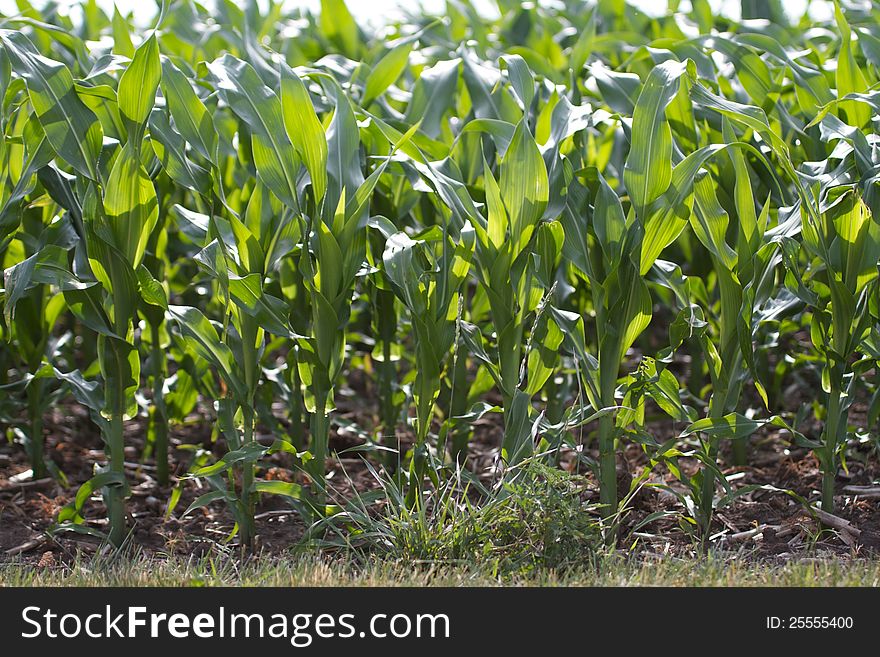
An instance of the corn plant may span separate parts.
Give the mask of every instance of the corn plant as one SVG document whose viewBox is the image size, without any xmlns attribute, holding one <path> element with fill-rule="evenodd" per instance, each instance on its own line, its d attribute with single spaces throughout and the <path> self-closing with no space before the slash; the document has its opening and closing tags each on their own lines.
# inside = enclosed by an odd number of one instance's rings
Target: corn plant
<svg viewBox="0 0 880 657">
<path fill-rule="evenodd" d="M 102 127 L 97 118 L 75 94 L 70 73 L 63 65 L 41 59 L 26 38 L 19 34 L 9 33 L 1 36 L 5 51 L 28 84 L 29 97 L 49 142 L 59 155 L 86 177 L 88 183 L 81 191 L 82 227 L 87 244 L 88 268 L 96 283 L 81 292 L 82 298 L 68 303 L 78 303 L 86 323 L 99 334 L 98 352 L 104 384 L 106 410 L 110 418 L 107 440 L 110 452 L 109 469 L 98 477 L 107 490 L 105 497 L 110 515 L 110 541 L 119 546 L 126 535 L 124 500 L 124 419 L 134 408 L 134 392 L 139 382 L 139 362 L 133 340 L 138 293 L 135 271 L 141 264 L 147 239 L 155 224 L 158 213 L 155 191 L 141 163 L 141 153 L 145 128 L 158 86 L 160 73 L 158 46 L 155 35 L 144 41 L 119 79 L 118 110 L 126 130 L 126 142 L 115 151 L 109 174 L 103 174 L 99 168 Z M 56 102 L 62 111 L 55 114 Z"/>
<path fill-rule="evenodd" d="M 526 385 L 527 354 L 525 349 L 530 314 L 537 309 L 542 295 L 550 288 L 549 276 L 539 277 L 539 269 L 552 269 L 562 244 L 560 223 L 553 221 L 543 222 L 549 199 L 550 183 L 547 166 L 530 127 L 529 114 L 535 92 L 532 73 L 520 57 L 506 59 L 512 93 L 490 90 L 469 58 L 464 57 L 464 76 L 470 91 L 486 107 L 476 106 L 477 118 L 472 125 L 491 134 L 499 158 L 497 178 L 483 152 L 481 164 L 486 215 L 474 215 L 477 238 L 474 258 L 481 293 L 485 298 L 494 331 L 495 349 L 492 358 L 485 352 L 478 329 L 470 323 L 462 323 L 463 337 L 494 378 L 502 396 L 505 422 L 505 437 L 501 456 L 507 464 L 514 465 L 531 453 L 532 439 L 529 433 L 530 399 L 545 382 L 549 371 L 540 378 L 534 370 Z M 497 111 L 514 120 L 513 124 L 490 116 Z"/>
<path fill-rule="evenodd" d="M 52 329 L 64 307 L 63 297 L 50 297 L 50 288 L 42 283 L 33 288 L 18 303 L 6 306 L 6 324 L 16 342 L 24 371 L 32 378 L 26 379 L 25 393 L 28 419 L 25 438 L 34 478 L 42 478 L 46 473 L 43 434 L 43 415 L 53 399 L 45 378 L 34 378 L 49 354 Z M 47 146 L 44 132 L 37 121 L 32 117 L 22 122 L 23 113 L 12 121 L 14 133 L 20 133 L 21 143 L 15 156 L 21 157 L 23 166 L 15 187 L 4 203 L 2 213 L 4 226 L 12 228 L 20 226 L 19 248 L 6 248 L 5 259 L 10 272 L 14 270 L 14 263 L 36 256 L 47 244 L 47 233 L 43 209 L 26 210 L 23 203 L 27 190 L 35 186 L 35 171 L 51 160 L 51 149 Z"/>
<path fill-rule="evenodd" d="M 426 235 L 422 240 L 414 240 L 402 233 L 396 233 L 388 239 L 383 257 L 384 270 L 396 293 L 409 312 L 414 335 L 416 371 L 412 394 L 416 408 L 416 442 L 410 468 L 411 500 L 420 488 L 428 467 L 427 440 L 443 373 L 443 365 L 451 350 L 456 333 L 461 287 L 467 276 L 474 247 L 474 230 L 467 224 L 456 238 L 438 230 L 434 236 Z"/>
<path fill-rule="evenodd" d="M 880 255 L 880 225 L 855 186 L 838 185 L 827 188 L 820 202 L 820 221 L 814 222 L 804 214 L 802 229 L 802 248 L 820 263 L 807 278 L 792 286 L 812 308 L 811 341 L 823 360 L 821 378 L 823 390 L 828 396 L 824 426 L 820 444 L 814 445 L 823 470 L 822 509 L 830 513 L 834 511 L 834 485 L 840 451 L 845 443 L 848 412 L 864 363 L 852 363 L 852 357 L 871 330 L 870 300 L 876 292 L 877 270 L 876 263 Z M 793 261 L 789 276 L 793 280 L 800 278 L 795 265 Z M 796 246 L 789 242 L 791 261 L 796 257 Z"/>
<path fill-rule="evenodd" d="M 775 6 L 744 3 L 743 20 L 714 15 L 701 1 L 651 17 L 625 3 L 501 3 L 498 17 L 483 16 L 468 2 L 449 3 L 442 18 L 422 12 L 373 32 L 359 27 L 355 5 L 326 0 L 318 11 L 279 3 L 164 3 L 148 26 L 89 1 L 70 17 L 22 4 L 21 15 L 0 17 L 0 257 L 4 267 L 0 362 L 0 422 L 26 449 L 34 478 L 50 474 L 65 485 L 44 444 L 67 446 L 49 411 L 72 403 L 87 409 L 106 452 L 58 515 L 58 528 L 97 532 L 85 505 L 99 491 L 106 504 L 109 540 L 119 547 L 128 535 L 126 467 L 154 462 L 157 484 L 171 493 L 169 514 L 188 487 L 202 486 L 188 512 L 226 503 L 242 548 L 256 548 L 262 495 L 281 495 L 314 528 L 344 528 L 345 501 L 332 485 L 342 465 L 333 452 L 353 436 L 360 457 L 404 515 L 429 507 L 432 493 L 483 476 L 479 496 L 503 495 L 535 461 L 594 471 L 605 540 L 613 543 L 641 486 L 665 486 L 679 503 L 676 513 L 709 546 L 715 511 L 753 489 L 724 474 L 756 462 L 747 445 L 752 434 L 813 449 L 822 468 L 821 507 L 833 512 L 835 474 L 877 429 L 878 264 L 880 260 L 875 141 L 880 55 L 875 8 L 835 2 L 830 19 L 788 21 Z M 181 424 L 211 427 L 198 446 L 176 431 Z M 815 384 L 822 394 L 805 402 L 785 391 Z M 644 455 L 639 475 L 631 473 L 633 445 Z M 848 410 L 864 394 L 867 419 Z M 679 481 L 656 482 L 661 464 Z M 269 466 L 290 469 L 282 481 Z"/>
</svg>

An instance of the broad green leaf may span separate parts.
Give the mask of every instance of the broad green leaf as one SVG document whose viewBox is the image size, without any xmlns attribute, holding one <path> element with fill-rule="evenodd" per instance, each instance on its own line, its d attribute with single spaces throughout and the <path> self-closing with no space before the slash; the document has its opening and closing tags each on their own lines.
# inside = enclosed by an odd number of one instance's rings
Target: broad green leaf
<svg viewBox="0 0 880 657">
<path fill-rule="evenodd" d="M 647 273 L 662 251 L 677 238 L 690 220 L 693 204 L 693 193 L 694 183 L 699 171 L 707 161 L 722 151 L 732 148 L 745 148 L 753 153 L 757 153 L 756 149 L 740 141 L 728 144 L 711 144 L 691 153 L 675 167 L 670 184 L 666 192 L 652 204 L 647 213 L 647 218 L 644 222 L 644 236 L 642 244 L 640 270 L 643 275 Z"/>
<path fill-rule="evenodd" d="M 839 187 L 831 190 L 837 197 L 823 216 L 831 222 L 836 236 L 829 246 L 830 253 L 834 269 L 831 273 L 836 277 L 841 277 L 848 290 L 854 295 L 858 295 L 870 281 L 877 278 L 880 258 L 880 221 L 872 215 L 871 211 L 854 188 L 848 187 Z"/>
<path fill-rule="evenodd" d="M 738 413 L 731 413 L 719 418 L 713 418 L 709 417 L 698 420 L 687 427 L 681 435 L 686 436 L 698 433 L 704 433 L 714 438 L 732 440 L 747 437 L 752 434 L 765 423 L 763 422 L 748 418 Z"/>
<path fill-rule="evenodd" d="M 104 472 L 93 477 L 81 485 L 77 491 L 75 498 L 70 504 L 62 508 L 59 512 L 57 520 L 60 523 L 74 521 L 80 516 L 80 512 L 95 491 L 105 487 L 112 486 L 126 487 L 125 474 L 118 472 Z"/>
<path fill-rule="evenodd" d="M 229 276 L 229 291 L 234 302 L 247 314 L 257 320 L 258 324 L 267 331 L 275 335 L 291 337 L 292 338 L 301 337 L 291 331 L 287 318 L 288 303 L 263 291 L 260 286 L 260 274 L 251 274 L 245 277 Z"/>
<path fill-rule="evenodd" d="M 394 84 L 406 68 L 409 56 L 413 45 L 411 41 L 406 41 L 394 47 L 381 58 L 376 64 L 366 79 L 362 103 L 366 108 L 372 100 L 378 97 Z"/>
<path fill-rule="evenodd" d="M 283 119 L 287 134 L 310 174 L 315 197 L 319 203 L 323 199 L 327 186 L 327 170 L 328 146 L 324 129 L 317 116 L 307 89 L 297 74 L 287 66 L 281 65 L 281 99 L 283 114 Z"/>
<path fill-rule="evenodd" d="M 119 153 L 114 163 L 104 194 L 104 209 L 109 226 L 114 238 L 115 245 L 125 257 L 132 268 L 137 268 L 141 263 L 149 237 L 158 219 L 158 202 L 155 189 L 149 176 L 141 164 L 133 145 L 129 142 Z"/>
<path fill-rule="evenodd" d="M 508 232 L 509 224 L 507 212 L 502 201 L 500 189 L 488 165 L 484 159 L 484 180 L 488 213 L 487 234 L 489 242 L 495 250 L 500 250 L 508 238 Z"/>
<path fill-rule="evenodd" d="M 360 50 L 359 30 L 355 21 L 343 0 L 321 0 L 320 27 L 327 39 L 334 43 L 346 56 L 357 59 Z"/>
<path fill-rule="evenodd" d="M 218 142 L 218 137 L 212 116 L 193 89 L 188 79 L 173 63 L 170 59 L 163 58 L 161 84 L 163 94 L 177 129 L 190 144 L 205 158 L 210 161 L 215 161 Z"/>
<path fill-rule="evenodd" d="M 114 46 L 114 52 L 129 58 L 133 57 L 135 53 L 135 48 L 131 40 L 128 23 L 119 11 L 118 7 L 114 3 L 112 23 Z"/>
<path fill-rule="evenodd" d="M 328 150 L 327 164 L 328 172 L 328 197 L 324 207 L 324 220 L 327 221 L 330 216 L 338 207 L 341 199 L 347 196 L 351 197 L 364 181 L 364 177 L 360 164 L 360 137 L 356 119 L 350 101 L 338 84 L 333 81 L 330 85 L 333 94 L 336 108 L 326 133 Z"/>
<path fill-rule="evenodd" d="M 838 100 L 849 94 L 865 92 L 869 86 L 862 71 L 859 67 L 852 52 L 851 32 L 850 27 L 841 10 L 839 3 L 835 0 L 834 7 L 835 19 L 840 35 L 840 47 L 837 58 L 836 81 Z M 864 126 L 871 120 L 871 109 L 863 104 L 851 101 L 840 102 L 840 109 L 844 112 L 848 123 L 860 127 Z"/>
<path fill-rule="evenodd" d="M 526 113 L 529 112 L 534 96 L 534 79 L 524 59 L 518 55 L 503 56 L 501 61 L 505 64 L 511 84 Z"/>
<path fill-rule="evenodd" d="M 677 62 L 669 60 L 658 65 L 651 71 L 639 95 L 633 114 L 631 145 L 624 169 L 624 183 L 638 215 L 644 216 L 648 206 L 667 190 L 672 179 L 672 137 L 670 128 L 665 116 L 666 109 L 679 90 L 682 78 L 688 71 L 688 62 Z"/>
<path fill-rule="evenodd" d="M 520 248 L 527 242 L 534 227 L 543 214 L 549 199 L 549 182 L 545 165 L 537 145 L 524 119 L 518 123 L 509 147 L 501 163 L 499 185 L 501 196 L 506 207 L 510 223 L 510 234 Z"/>
<path fill-rule="evenodd" d="M 167 310 L 168 306 L 167 294 L 159 281 L 156 280 L 145 266 L 141 264 L 136 272 L 141 298 L 147 303 Z"/>
<path fill-rule="evenodd" d="M 185 151 L 185 141 L 180 133 L 173 128 L 163 110 L 155 108 L 149 118 L 150 134 L 150 141 L 154 153 L 169 177 L 179 185 L 206 196 L 210 193 L 212 182 L 210 172 L 193 162 L 187 155 Z"/>
<path fill-rule="evenodd" d="M 147 120 L 153 107 L 162 72 L 159 55 L 158 41 L 154 33 L 138 47 L 130 64 L 120 78 L 118 90 L 118 107 L 128 130 L 130 139 L 139 140 L 143 127 Z"/>
<path fill-rule="evenodd" d="M 275 480 L 270 481 L 254 481 L 252 491 L 260 493 L 283 496 L 295 500 L 299 500 L 303 499 L 303 492 L 302 487 L 298 484 Z"/>
<path fill-rule="evenodd" d="M 690 218 L 691 225 L 695 235 L 723 266 L 732 271 L 736 264 L 736 253 L 727 243 L 725 239 L 729 223 L 729 217 L 727 213 L 718 201 L 715 189 L 715 182 L 709 175 L 705 175 L 694 184 L 696 207 Z"/>
<path fill-rule="evenodd" d="M 213 464 L 194 470 L 190 473 L 192 477 L 208 477 L 222 472 L 235 464 L 243 462 L 253 462 L 260 458 L 270 448 L 256 443 L 251 443 L 239 449 L 227 452 L 222 458 Z"/>
<path fill-rule="evenodd" d="M 226 53 L 220 58 L 208 64 L 208 69 L 222 98 L 230 107 L 250 128 L 254 161 L 258 174 L 266 186 L 283 202 L 293 208 L 299 208 L 296 179 L 299 167 L 292 144 L 286 133 L 281 104 L 274 92 L 265 86 L 251 65 Z"/>
<path fill-rule="evenodd" d="M 238 500 L 233 493 L 225 490 L 211 491 L 200 496 L 190 504 L 181 516 L 182 519 L 197 509 L 205 507 L 214 502 L 222 500 L 230 503 L 234 503 Z"/>
<path fill-rule="evenodd" d="M 432 66 L 424 68 L 415 84 L 409 104 L 406 111 L 405 120 L 410 124 L 420 121 L 424 134 L 436 139 L 442 131 L 442 121 L 445 114 L 453 106 L 461 63 L 461 59 L 456 58 L 448 61 L 440 61 Z"/>
<path fill-rule="evenodd" d="M 89 283 L 81 281 L 71 270 L 67 251 L 55 245 L 48 245 L 23 261 L 9 267 L 4 272 L 4 312 L 9 323 L 13 319 L 16 302 L 25 297 L 26 293 L 38 285 L 53 285 L 61 289 L 83 289 L 89 287 Z"/>
<path fill-rule="evenodd" d="M 100 123 L 94 113 L 84 104 L 75 91 L 72 76 L 68 68 L 60 63 L 40 55 L 23 33 L 0 29 L 0 42 L 11 62 L 12 67 L 27 83 L 28 95 L 49 142 L 58 154 L 83 176 L 93 180 L 98 180 L 98 169 L 97 164 L 102 145 L 103 135 Z"/>
<path fill-rule="evenodd" d="M 239 367 L 230 348 L 221 341 L 216 329 L 206 317 L 196 308 L 182 306 L 170 305 L 168 309 L 169 316 L 174 319 L 187 341 L 201 357 L 212 363 L 215 367 L 219 368 L 221 374 L 240 399 L 246 399 L 246 394 L 243 383 L 237 374 Z"/>
</svg>

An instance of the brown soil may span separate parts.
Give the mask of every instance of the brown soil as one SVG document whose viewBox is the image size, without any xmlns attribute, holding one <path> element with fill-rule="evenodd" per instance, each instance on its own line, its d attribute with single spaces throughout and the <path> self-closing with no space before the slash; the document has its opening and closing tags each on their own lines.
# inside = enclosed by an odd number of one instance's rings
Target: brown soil
<svg viewBox="0 0 880 657">
<path fill-rule="evenodd" d="M 94 553 L 101 547 L 99 539 L 75 532 L 48 533 L 60 508 L 72 501 L 80 484 L 91 476 L 93 463 L 104 461 L 103 443 L 82 407 L 72 404 L 61 406 L 46 417 L 46 451 L 67 480 L 18 481 L 14 477 L 30 468 L 23 450 L 17 443 L 0 445 L 0 560 L 17 559 L 36 564 L 71 560 L 77 552 Z M 824 551 L 843 556 L 880 549 L 880 501 L 846 493 L 844 486 L 877 484 L 880 474 L 876 452 L 868 445 L 851 445 L 846 470 L 838 472 L 837 514 L 861 532 L 858 538 L 822 529 L 799 502 L 783 492 L 759 489 L 743 494 L 716 514 L 716 545 L 743 550 L 753 558 L 788 559 Z M 147 554 L 188 556 L 231 551 L 235 541 L 227 541 L 234 523 L 221 502 L 181 517 L 183 511 L 206 489 L 194 480 L 183 480 L 194 451 L 183 446 L 197 446 L 221 456 L 226 447 L 211 440 L 212 417 L 192 417 L 188 423 L 171 427 L 173 486 L 158 486 L 152 460 L 140 461 L 147 420 L 137 419 L 127 423 L 128 475 L 133 492 L 129 501 L 132 542 Z M 623 521 L 624 546 L 652 554 L 693 551 L 695 536 L 673 491 L 686 490 L 662 464 L 651 473 Z M 794 446 L 776 431 L 751 437 L 748 466 L 725 469 L 734 489 L 749 485 L 767 485 L 790 490 L 814 503 L 822 480 L 816 459 L 809 450 Z M 278 555 L 291 549 L 302 537 L 306 526 L 300 517 L 282 497 L 262 496 L 257 508 L 258 549 Z M 332 493 L 338 503 L 356 493 L 374 489 L 379 485 L 363 462 L 364 453 L 348 452 L 327 461 Z M 491 413 L 476 423 L 469 451 L 469 467 L 488 483 L 493 480 L 502 430 L 500 417 Z M 375 404 L 364 404 L 359 398 L 371 396 L 367 387 L 354 391 L 336 409 L 339 417 L 360 427 L 375 426 Z M 273 454 L 261 466 L 260 477 L 305 483 L 305 477 L 292 463 L 290 454 Z M 622 481 L 641 475 L 649 460 L 639 445 L 628 445 L 620 465 Z M 331 449 L 338 453 L 365 442 L 356 432 L 336 428 L 331 439 Z M 87 526 L 104 529 L 104 507 L 97 493 L 83 511 Z M 566 447 L 561 454 L 561 468 L 589 473 L 575 450 Z M 682 428 L 660 419 L 648 427 L 658 440 L 674 435 Z M 182 487 L 180 502 L 166 520 L 166 507 L 175 483 Z M 685 473 L 697 470 L 696 460 L 682 457 L 680 464 Z M 589 448 L 591 426 L 581 432 L 588 445 L 584 455 L 597 457 Z M 405 449 L 411 438 L 402 427 L 400 437 Z M 587 496 L 598 503 L 598 490 L 595 486 Z M 661 511 L 667 514 L 645 523 L 649 516 Z M 854 405 L 853 415 L 865 410 Z M 722 465 L 730 455 L 722 451 Z"/>
</svg>

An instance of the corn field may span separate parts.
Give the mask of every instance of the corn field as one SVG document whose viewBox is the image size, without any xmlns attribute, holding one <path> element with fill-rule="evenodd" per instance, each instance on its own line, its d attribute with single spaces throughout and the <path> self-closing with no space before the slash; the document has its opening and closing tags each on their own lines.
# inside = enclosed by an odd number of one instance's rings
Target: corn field
<svg viewBox="0 0 880 657">
<path fill-rule="evenodd" d="M 87 0 L 68 16 L 55 2 L 39 8 L 18 0 L 18 13 L 0 18 L 0 252 L 4 274 L 0 331 L 0 422 L 7 440 L 0 471 L 9 491 L 42 482 L 55 492 L 50 530 L 95 535 L 121 547 L 137 525 L 146 476 L 161 523 L 208 512 L 225 514 L 225 532 L 247 551 L 259 540 L 265 509 L 288 510 L 314 533 L 345 530 L 358 511 L 391 506 L 416 514 L 454 488 L 467 509 L 528 482 L 534 464 L 586 478 L 584 514 L 595 519 L 608 546 L 639 532 L 681 532 L 705 545 L 727 524 L 726 509 L 763 499 L 821 516 L 826 527 L 859 509 L 876 523 L 880 402 L 880 150 L 880 12 L 871 2 L 822 3 L 828 17 L 787 16 L 779 3 L 743 2 L 737 19 L 713 14 L 708 1 L 674 2 L 658 17 L 616 0 L 545 2 L 496 1 L 497 15 L 485 16 L 467 0 L 446 0 L 444 14 L 414 13 L 373 27 L 359 24 L 343 0 L 321 0 L 319 12 L 268 2 L 163 2 L 148 25 Z M 802 486 L 748 474 L 764 471 L 769 451 L 812 469 Z M 57 454 L 85 444 L 75 473 Z M 345 479 L 353 467 L 372 485 Z M 646 504 L 637 526 L 627 518 Z"/>
</svg>

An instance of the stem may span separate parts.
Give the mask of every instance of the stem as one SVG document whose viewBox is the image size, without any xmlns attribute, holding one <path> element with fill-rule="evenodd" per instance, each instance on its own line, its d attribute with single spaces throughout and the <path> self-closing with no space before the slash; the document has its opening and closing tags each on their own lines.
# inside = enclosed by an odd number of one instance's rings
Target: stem
<svg viewBox="0 0 880 657">
<path fill-rule="evenodd" d="M 450 397 L 450 415 L 453 417 L 465 414 L 467 410 L 467 360 L 462 352 L 462 346 L 458 345 L 458 353 L 453 367 L 452 378 L 452 389 Z M 465 460 L 469 435 L 469 425 L 465 425 L 454 430 L 452 435 L 451 454 L 456 463 L 463 464 Z"/>
<path fill-rule="evenodd" d="M 254 481 L 254 462 L 243 462 L 241 498 L 245 513 L 240 527 L 241 537 L 241 544 L 244 550 L 248 551 L 252 550 L 255 533 L 254 518 L 255 497 L 251 492 Z M 244 422 L 243 433 L 243 447 L 249 445 L 253 442 L 254 422 L 254 413 L 252 407 L 244 407 L 242 410 Z"/>
<path fill-rule="evenodd" d="M 421 497 L 425 477 L 428 473 L 428 438 L 434 405 L 434 391 L 425 389 L 432 384 L 420 372 L 416 377 L 415 389 L 420 391 L 416 414 L 416 441 L 412 449 L 412 459 L 410 465 L 410 479 L 406 500 L 408 508 L 415 508 L 416 503 Z"/>
<path fill-rule="evenodd" d="M 614 415 L 604 415 L 599 420 L 599 431 L 598 435 L 599 451 L 600 485 L 600 513 L 603 520 L 609 520 L 616 516 L 618 509 L 617 470 L 614 429 Z M 606 408 L 614 405 L 614 391 L 616 383 L 616 376 L 600 366 L 600 382 L 602 406 Z M 607 545 L 611 546 L 616 543 L 617 533 L 616 523 L 606 529 L 605 540 Z"/>
<path fill-rule="evenodd" d="M 377 308 L 379 328 L 379 335 L 382 342 L 382 349 L 383 359 L 378 368 L 380 392 L 381 420 L 383 439 L 383 445 L 393 450 L 385 453 L 385 467 L 392 474 L 396 469 L 400 461 L 399 448 L 399 441 L 396 430 L 396 421 L 397 415 L 394 401 L 393 380 L 396 373 L 391 357 L 392 345 L 396 330 L 396 315 L 394 307 L 394 296 L 392 292 L 384 290 L 377 290 L 376 304 Z"/>
<path fill-rule="evenodd" d="M 827 411 L 824 436 L 824 456 L 821 460 L 823 473 L 822 499 L 821 504 L 822 510 L 830 513 L 834 513 L 834 486 L 836 474 L 836 450 L 839 438 L 840 428 L 843 415 L 841 408 L 841 391 L 838 383 L 832 383 Z"/>
<path fill-rule="evenodd" d="M 156 465 L 157 479 L 160 486 L 167 486 L 169 482 L 169 457 L 168 424 L 165 412 L 165 406 L 162 400 L 165 374 L 165 357 L 160 344 L 160 331 L 158 325 L 151 325 L 152 355 L 154 369 L 153 374 L 153 404 L 150 415 L 154 432 L 154 457 Z"/>
<path fill-rule="evenodd" d="M 257 344 L 258 326 L 251 318 L 242 316 L 241 321 L 241 329 L 243 364 L 248 395 L 247 401 L 241 406 L 244 424 L 242 448 L 248 447 L 254 440 L 253 436 L 255 419 L 254 401 L 259 381 L 259 357 Z M 244 460 L 242 464 L 242 481 L 241 500 L 244 512 L 240 527 L 242 548 L 248 551 L 252 550 L 255 533 L 254 522 L 255 499 L 251 491 L 254 481 L 255 465 L 253 461 Z"/>
<path fill-rule="evenodd" d="M 699 398 L 703 382 L 703 368 L 705 361 L 702 346 L 697 338 L 692 338 L 687 341 L 687 348 L 691 361 L 689 375 L 687 383 L 688 390 L 694 397 Z"/>
<path fill-rule="evenodd" d="M 124 403 L 121 390 L 116 398 L 110 421 L 109 447 L 110 451 L 110 471 L 124 476 L 124 436 L 123 429 Z M 110 525 L 109 541 L 117 548 L 121 546 L 126 536 L 126 527 L 124 489 L 123 485 L 113 485 L 108 488 L 108 497 L 107 502 Z"/>
<path fill-rule="evenodd" d="M 715 488 L 715 477 L 714 472 L 708 468 L 704 467 L 702 471 L 702 487 L 700 499 L 699 514 L 699 523 L 704 541 L 708 538 L 710 531 L 713 514 L 713 507 Z M 711 441 L 706 455 L 713 463 L 717 457 L 717 446 Z"/>
<path fill-rule="evenodd" d="M 301 387 L 301 383 L 297 360 L 297 355 L 294 348 L 292 351 L 294 355 L 290 367 L 290 390 L 291 388 L 289 413 L 290 421 L 290 438 L 291 442 L 297 451 L 302 451 L 304 444 L 304 437 L 303 414 L 304 406 Z"/>
<path fill-rule="evenodd" d="M 554 372 L 549 378 L 547 382 L 547 390 L 546 394 L 547 398 L 546 411 L 547 418 L 550 422 L 555 424 L 561 422 L 564 412 L 564 406 L 565 396 L 564 385 L 560 385 L 557 381 L 557 378 Z"/>
<path fill-rule="evenodd" d="M 33 379 L 27 389 L 29 422 L 30 428 L 29 453 L 34 480 L 44 477 L 46 473 L 44 454 L 42 399 L 44 387 L 42 379 Z"/>
<path fill-rule="evenodd" d="M 503 407 L 505 410 L 505 415 L 510 407 L 515 391 L 519 388 L 522 345 L 520 344 L 522 336 L 522 331 L 517 331 L 511 344 L 505 346 L 500 339 L 498 344 L 501 378 L 505 388 L 502 391 Z"/>
<path fill-rule="evenodd" d="M 702 470 L 702 486 L 698 511 L 699 515 L 698 521 L 701 530 L 704 548 L 707 544 L 707 541 L 710 531 L 713 514 L 713 507 L 715 488 L 715 476 L 714 471 L 704 466 Z M 709 404 L 709 418 L 717 419 L 724 416 L 724 405 L 722 401 L 726 396 L 717 390 L 711 398 Z M 708 437 L 708 448 L 706 454 L 707 458 L 713 463 L 717 462 L 718 444 L 712 438 Z"/>
<path fill-rule="evenodd" d="M 312 501 L 316 509 L 321 510 L 325 503 L 325 464 L 328 445 L 330 424 L 329 417 L 326 413 L 326 399 L 316 400 L 316 408 L 311 419 L 311 431 L 312 435 L 311 448 L 312 458 L 306 465 L 306 469 L 312 480 L 312 489 L 311 493 Z"/>
<path fill-rule="evenodd" d="M 613 419 L 609 414 L 599 419 L 600 482 L 600 488 L 601 518 L 606 519 L 611 518 L 616 514 L 618 501 L 617 488 L 616 456 L 614 446 L 614 428 Z"/>
</svg>

